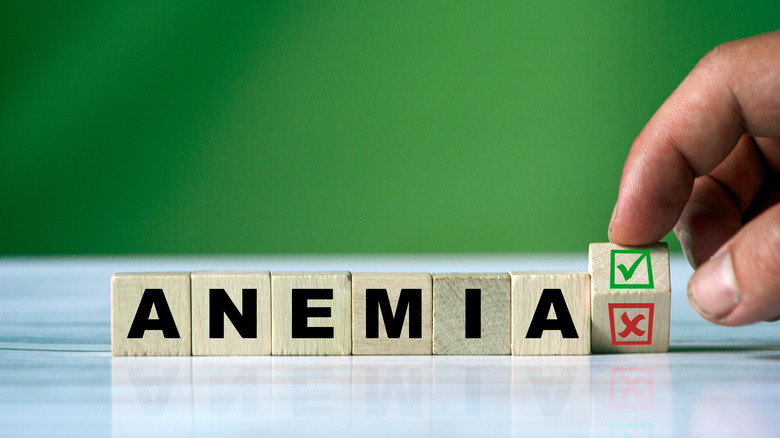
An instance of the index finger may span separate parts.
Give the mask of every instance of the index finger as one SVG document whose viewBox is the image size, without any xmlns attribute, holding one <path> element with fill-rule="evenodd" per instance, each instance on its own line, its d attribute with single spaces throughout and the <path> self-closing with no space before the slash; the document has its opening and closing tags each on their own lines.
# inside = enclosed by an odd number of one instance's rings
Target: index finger
<svg viewBox="0 0 780 438">
<path fill-rule="evenodd" d="M 645 245 L 659 240 L 671 230 L 679 218 L 691 194 L 694 179 L 710 172 L 727 157 L 743 134 L 764 137 L 780 136 L 780 31 L 720 45 L 703 58 L 655 114 L 633 143 L 623 170 L 618 197 L 609 231 L 610 240 L 624 245 Z"/>
</svg>

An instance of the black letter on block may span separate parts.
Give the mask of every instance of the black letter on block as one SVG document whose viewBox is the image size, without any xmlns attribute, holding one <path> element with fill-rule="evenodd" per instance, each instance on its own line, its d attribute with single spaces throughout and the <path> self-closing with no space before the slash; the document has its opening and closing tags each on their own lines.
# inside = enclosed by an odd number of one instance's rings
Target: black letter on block
<svg viewBox="0 0 780 438">
<path fill-rule="evenodd" d="M 422 289 L 402 289 L 400 294 L 394 315 L 386 289 L 366 289 L 366 338 L 379 338 L 379 323 L 378 310 L 381 310 L 388 338 L 400 338 L 407 310 L 409 314 L 409 339 L 422 338 Z"/>
<path fill-rule="evenodd" d="M 145 289 L 139 304 L 137 311 L 130 328 L 127 338 L 143 338 L 145 331 L 150 330 L 161 330 L 163 334 L 164 338 L 180 338 L 175 322 L 162 289 Z M 150 319 L 153 307 L 157 312 L 158 319 Z"/>
<path fill-rule="evenodd" d="M 466 289 L 465 298 L 465 338 L 481 338 L 481 289 Z"/>
<path fill-rule="evenodd" d="M 227 316 L 242 338 L 257 338 L 257 289 L 242 289 L 242 312 L 239 311 L 224 289 L 210 289 L 209 302 L 209 335 L 210 339 L 224 338 L 224 316 Z"/>
<path fill-rule="evenodd" d="M 334 338 L 334 327 L 308 327 L 308 318 L 323 317 L 331 317 L 331 307 L 308 307 L 308 300 L 333 300 L 333 289 L 292 289 L 292 308 L 291 310 L 292 338 Z"/>
<path fill-rule="evenodd" d="M 541 296 L 527 333 L 526 338 L 541 338 L 544 330 L 560 330 L 563 338 L 578 338 L 578 335 L 561 290 L 559 289 L 544 289 Z M 551 307 L 554 308 L 556 319 L 547 319 Z"/>
</svg>

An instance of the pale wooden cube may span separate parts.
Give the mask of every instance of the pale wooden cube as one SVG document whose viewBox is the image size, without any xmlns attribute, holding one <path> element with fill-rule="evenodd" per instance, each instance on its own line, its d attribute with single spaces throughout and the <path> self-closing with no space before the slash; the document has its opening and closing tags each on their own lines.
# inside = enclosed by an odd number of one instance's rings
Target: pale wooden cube
<svg viewBox="0 0 780 438">
<path fill-rule="evenodd" d="M 269 271 L 196 271 L 191 274 L 192 288 L 192 351 L 194 356 L 219 355 L 226 356 L 271 355 L 271 292 Z M 212 316 L 215 320 L 212 328 Z"/>
<path fill-rule="evenodd" d="M 352 350 L 351 329 L 351 277 L 349 272 L 273 272 L 272 277 L 272 355 L 350 355 Z"/>
<path fill-rule="evenodd" d="M 352 273 L 353 340 L 352 355 L 430 355 L 432 351 L 432 284 L 431 275 L 427 273 Z"/>
<path fill-rule="evenodd" d="M 433 354 L 440 355 L 510 355 L 511 339 L 511 309 L 510 276 L 506 273 L 438 273 L 433 275 L 434 310 L 433 335 Z"/>
<path fill-rule="evenodd" d="M 148 273 L 116 273 L 111 278 L 111 318 L 112 350 L 113 356 L 178 356 L 191 355 L 192 349 L 191 326 L 191 293 L 189 272 L 152 272 Z"/>
<path fill-rule="evenodd" d="M 510 272 L 512 284 L 512 355 L 589 355 L 591 350 L 590 315 L 590 279 L 587 272 L 573 271 L 534 271 L 530 272 L 515 271 Z"/>
<path fill-rule="evenodd" d="M 650 246 L 642 247 L 630 247 L 607 243 L 591 243 L 589 249 L 589 271 L 591 275 L 592 349 L 593 353 L 647 353 L 668 351 L 671 293 L 668 245 L 662 242 Z"/>
</svg>

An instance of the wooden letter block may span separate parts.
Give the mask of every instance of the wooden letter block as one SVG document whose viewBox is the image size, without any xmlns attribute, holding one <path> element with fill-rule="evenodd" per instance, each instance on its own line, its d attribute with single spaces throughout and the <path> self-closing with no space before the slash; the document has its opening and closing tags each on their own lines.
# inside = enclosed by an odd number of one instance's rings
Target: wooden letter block
<svg viewBox="0 0 780 438">
<path fill-rule="evenodd" d="M 270 271 L 196 271 L 191 274 L 192 288 L 192 355 L 222 355 L 226 356 L 271 355 L 271 304 Z"/>
<path fill-rule="evenodd" d="M 440 355 L 510 355 L 511 338 L 510 334 L 511 324 L 511 307 L 510 276 L 506 273 L 441 273 L 433 275 L 434 310 L 433 335 L 433 354 Z"/>
<path fill-rule="evenodd" d="M 355 273 L 352 275 L 353 343 L 352 352 L 356 355 L 430 355 L 432 351 L 431 339 L 432 335 L 432 284 L 431 275 L 427 273 Z"/>
<path fill-rule="evenodd" d="M 594 353 L 621 353 L 668 352 L 671 293 L 669 260 L 667 243 L 662 242 L 646 247 L 627 247 L 609 243 L 591 243 L 589 249 L 589 270 L 591 275 L 592 349 Z"/>
<path fill-rule="evenodd" d="M 111 300 L 112 316 L 111 321 L 112 343 L 112 352 L 114 356 L 173 356 L 192 355 L 190 276 L 190 272 L 166 272 L 164 273 L 117 273 L 112 276 L 111 285 Z"/>
<path fill-rule="evenodd" d="M 351 281 L 349 272 L 273 272 L 272 277 L 272 354 L 277 355 L 350 355 L 352 346 L 351 337 Z"/>
<path fill-rule="evenodd" d="M 589 355 L 591 350 L 590 317 L 590 279 L 587 272 L 548 271 L 544 272 L 510 272 L 512 281 L 512 355 Z"/>
</svg>

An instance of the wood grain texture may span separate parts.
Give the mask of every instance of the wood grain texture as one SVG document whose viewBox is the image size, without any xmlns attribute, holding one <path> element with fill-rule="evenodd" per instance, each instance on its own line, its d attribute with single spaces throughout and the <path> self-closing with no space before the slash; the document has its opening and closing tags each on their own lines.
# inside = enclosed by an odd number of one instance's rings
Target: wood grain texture
<svg viewBox="0 0 780 438">
<path fill-rule="evenodd" d="M 511 339 L 511 309 L 510 276 L 506 273 L 433 273 L 434 316 L 433 327 L 433 354 L 440 355 L 510 355 Z M 467 337 L 466 316 L 467 290 L 477 291 L 480 304 L 478 309 L 479 337 Z"/>
<path fill-rule="evenodd" d="M 192 350 L 191 327 L 191 293 L 189 272 L 151 272 L 147 273 L 116 273 L 111 278 L 111 320 L 112 352 L 114 356 L 174 356 L 191 355 Z M 163 291 L 164 297 L 174 321 L 178 337 L 165 338 L 161 330 L 145 330 L 141 338 L 128 338 L 129 331 L 138 311 L 142 296 L 147 289 L 159 289 Z M 157 320 L 157 309 L 153 307 L 148 315 L 139 315 L 142 319 Z"/>
<path fill-rule="evenodd" d="M 668 246 L 662 242 L 646 247 L 629 247 L 608 243 L 591 243 L 589 249 L 589 271 L 591 275 L 591 288 L 592 352 L 597 353 L 640 353 L 667 352 L 669 345 L 669 332 L 671 293 Z"/>
<path fill-rule="evenodd" d="M 272 287 L 272 355 L 348 355 L 352 353 L 351 326 L 351 277 L 350 272 L 273 272 L 271 277 Z M 292 326 L 293 316 L 292 306 L 293 300 L 293 289 L 315 289 L 332 290 L 332 299 L 324 299 L 308 300 L 308 308 L 330 308 L 330 317 L 315 317 L 307 318 L 308 327 L 333 327 L 333 338 L 294 338 Z"/>
<path fill-rule="evenodd" d="M 252 355 L 271 355 L 271 292 L 269 271 L 195 271 L 191 273 L 192 291 L 192 354 L 196 356 L 203 355 L 241 356 Z M 209 330 L 210 320 L 210 289 L 223 289 L 239 312 L 244 316 L 243 289 L 256 290 L 256 303 L 254 315 L 256 323 L 256 337 L 242 337 L 227 315 L 223 316 L 223 338 L 213 337 Z"/>
<path fill-rule="evenodd" d="M 590 282 L 589 273 L 582 271 L 515 271 L 510 272 L 512 284 L 512 355 L 588 355 L 591 351 L 590 316 Z M 576 338 L 564 338 L 562 330 L 544 330 L 539 338 L 528 337 L 530 326 L 545 289 L 560 290 L 576 330 Z M 554 315 L 554 306 L 546 313 L 547 319 L 559 319 L 559 315 Z"/>
<path fill-rule="evenodd" d="M 352 355 L 430 355 L 432 351 L 432 284 L 431 275 L 427 273 L 352 273 L 353 336 Z M 398 338 L 388 338 L 387 322 L 383 317 L 376 302 L 368 303 L 367 289 L 386 290 L 389 307 L 396 319 L 403 315 L 403 324 Z M 412 315 L 412 306 L 419 306 L 420 320 L 413 322 L 420 325 L 420 338 L 410 338 L 410 326 Z M 404 308 L 405 313 L 399 314 L 398 304 L 403 289 L 419 290 L 419 294 L 406 296 L 413 297 Z M 377 318 L 369 322 L 366 317 L 369 312 L 368 305 L 377 306 L 372 309 Z M 376 338 L 369 338 L 367 328 L 370 324 L 374 330 L 378 327 Z M 411 301 L 419 299 L 416 303 Z"/>
</svg>

